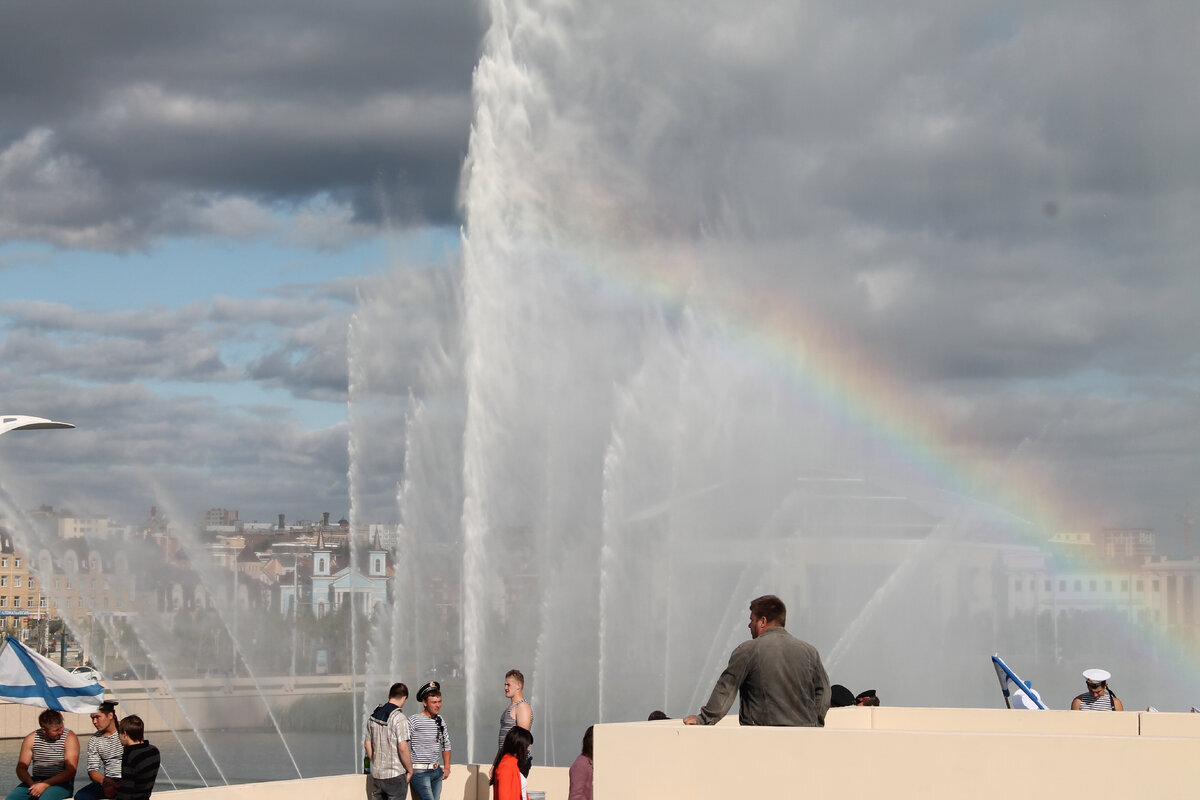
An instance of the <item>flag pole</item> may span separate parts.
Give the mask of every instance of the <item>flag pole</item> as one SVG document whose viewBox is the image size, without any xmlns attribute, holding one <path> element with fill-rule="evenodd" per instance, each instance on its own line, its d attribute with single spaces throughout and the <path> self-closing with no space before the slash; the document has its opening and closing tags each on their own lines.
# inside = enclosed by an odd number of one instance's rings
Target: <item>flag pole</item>
<svg viewBox="0 0 1200 800">
<path fill-rule="evenodd" d="M 1024 693 L 1042 710 L 1048 709 L 1041 700 L 998 655 L 994 654 L 992 659 L 1006 705 L 1010 709 L 1012 708 L 1010 692 L 1007 681 L 1012 681 L 1020 690 L 1030 689 Z"/>
</svg>

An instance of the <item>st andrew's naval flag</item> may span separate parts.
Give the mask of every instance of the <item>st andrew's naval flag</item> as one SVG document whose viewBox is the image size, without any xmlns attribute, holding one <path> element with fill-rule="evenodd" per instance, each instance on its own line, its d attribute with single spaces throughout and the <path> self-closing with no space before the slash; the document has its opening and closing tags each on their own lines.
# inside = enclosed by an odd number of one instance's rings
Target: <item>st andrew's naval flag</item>
<svg viewBox="0 0 1200 800">
<path fill-rule="evenodd" d="M 10 635 L 6 636 L 0 654 L 0 701 L 32 705 L 62 711 L 86 714 L 94 710 L 103 700 L 104 688 L 68 671 L 47 658 L 31 651 Z"/>
</svg>

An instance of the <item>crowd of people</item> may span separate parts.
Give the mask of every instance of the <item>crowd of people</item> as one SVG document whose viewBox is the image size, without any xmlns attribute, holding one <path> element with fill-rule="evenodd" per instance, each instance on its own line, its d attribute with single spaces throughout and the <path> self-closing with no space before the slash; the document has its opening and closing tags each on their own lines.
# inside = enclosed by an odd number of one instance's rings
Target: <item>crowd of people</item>
<svg viewBox="0 0 1200 800">
<path fill-rule="evenodd" d="M 8 793 L 6 800 L 65 800 L 73 796 L 81 800 L 146 800 L 152 793 L 160 766 L 160 754 L 156 747 L 145 740 L 144 722 L 135 714 L 117 720 L 116 701 L 105 701 L 89 716 L 96 731 L 89 739 L 86 752 L 86 769 L 89 782 L 76 793 L 74 789 L 80 754 L 78 734 L 66 727 L 61 711 L 45 709 L 38 717 L 39 728 L 27 735 L 22 742 L 15 772 L 21 784 Z"/>
<path fill-rule="evenodd" d="M 415 800 L 440 800 L 443 780 L 450 776 L 452 751 L 449 735 L 441 715 L 442 691 L 438 681 L 429 681 L 418 690 L 417 699 L 423 706 L 422 712 L 406 718 L 401 711 L 409 696 L 405 683 L 395 683 L 390 687 L 387 701 L 376 708 L 368 719 L 363 743 L 367 761 L 369 800 L 401 800 L 411 791 Z M 524 695 L 525 677 L 519 670 L 513 669 L 505 674 L 504 695 L 509 702 L 501 714 L 498 733 L 498 747 L 488 774 L 494 800 L 529 800 L 528 776 L 532 767 L 533 709 Z M 592 730 L 589 726 L 584 736 L 580 755 L 571 767 L 569 800 L 592 800 Z"/>
<path fill-rule="evenodd" d="M 823 726 L 830 707 L 876 707 L 881 704 L 876 688 L 854 693 L 842 684 L 831 684 L 817 649 L 786 631 L 786 606 L 778 596 L 766 595 L 752 600 L 749 607 L 750 640 L 735 648 L 707 701 L 697 713 L 682 718 L 685 725 L 713 725 L 726 716 L 735 698 L 740 700 L 739 721 L 742 725 L 789 726 Z M 411 783 L 417 800 L 440 800 L 441 780 L 450 775 L 450 740 L 440 716 L 441 691 L 437 681 L 424 684 L 417 697 L 425 709 L 407 720 L 398 712 L 407 698 L 407 688 L 401 682 L 392 686 L 388 702 L 376 709 L 369 721 L 365 746 L 371 762 L 371 800 L 399 800 Z M 514 669 L 505 674 L 504 695 L 509 702 L 501 714 L 497 749 L 489 774 L 494 800 L 528 800 L 528 776 L 532 767 L 533 709 L 524 695 L 525 678 L 520 671 Z M 1107 685 L 1111 674 L 1098 668 L 1084 671 L 1087 691 L 1072 700 L 1074 710 L 1123 710 L 1123 705 Z M 591 800 L 593 779 L 593 726 L 584 733 L 580 754 L 569 769 L 569 800 Z M 666 713 L 658 709 L 649 714 L 649 721 L 670 719 Z"/>
<path fill-rule="evenodd" d="M 706 704 L 681 721 L 686 725 L 713 725 L 725 716 L 736 697 L 740 699 L 739 722 L 743 725 L 790 726 L 823 726 L 829 707 L 881 705 L 875 688 L 854 694 L 845 685 L 831 684 L 817 649 L 786 631 L 786 606 L 780 598 L 767 594 L 749 603 L 749 640 L 734 649 Z M 22 783 L 7 794 L 6 800 L 148 800 L 153 790 L 160 764 L 159 750 L 144 739 L 144 722 L 134 714 L 118 720 L 115 701 L 105 701 L 89 716 L 95 728 L 86 748 L 87 784 L 76 793 L 74 787 L 80 753 L 78 735 L 66 728 L 61 712 L 47 708 L 38 717 L 39 727 L 23 739 L 15 773 Z M 443 699 L 440 682 L 428 681 L 415 695 L 423 710 L 407 718 L 402 711 L 410 693 L 402 681 L 390 686 L 387 701 L 375 708 L 365 724 L 364 742 L 369 800 L 403 800 L 410 790 L 415 800 L 440 800 L 443 781 L 451 775 L 452 744 L 441 711 Z M 528 776 L 532 767 L 533 708 L 524 695 L 525 677 L 514 668 L 505 674 L 504 695 L 508 702 L 500 717 L 496 753 L 488 776 L 495 800 L 528 800 Z M 1111 674 L 1099 668 L 1083 672 L 1087 691 L 1072 699 L 1072 710 L 1121 711 L 1124 705 L 1107 684 Z M 593 777 L 593 727 L 586 728 L 580 754 L 569 769 L 569 800 L 591 800 Z M 1014 708 L 1037 708 L 1033 687 L 1027 683 L 1011 694 Z M 669 720 L 665 712 L 655 709 L 648 720 Z"/>
</svg>

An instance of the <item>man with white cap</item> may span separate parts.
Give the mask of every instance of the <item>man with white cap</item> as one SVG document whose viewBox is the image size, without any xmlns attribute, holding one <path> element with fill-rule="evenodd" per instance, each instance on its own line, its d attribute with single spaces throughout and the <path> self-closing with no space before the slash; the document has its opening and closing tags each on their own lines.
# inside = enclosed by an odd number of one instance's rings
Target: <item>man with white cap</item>
<svg viewBox="0 0 1200 800">
<path fill-rule="evenodd" d="M 1123 711 L 1123 705 L 1120 699 L 1112 692 L 1107 683 L 1111 676 L 1109 672 L 1102 669 L 1092 668 L 1083 671 L 1088 691 L 1074 698 L 1071 706 L 1071 710 L 1102 711 Z"/>
</svg>

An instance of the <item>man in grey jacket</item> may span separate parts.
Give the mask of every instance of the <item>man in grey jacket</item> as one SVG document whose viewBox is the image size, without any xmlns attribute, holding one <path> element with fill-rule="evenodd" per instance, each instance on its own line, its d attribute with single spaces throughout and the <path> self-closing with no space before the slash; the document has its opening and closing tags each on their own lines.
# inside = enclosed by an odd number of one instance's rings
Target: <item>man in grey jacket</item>
<svg viewBox="0 0 1200 800">
<path fill-rule="evenodd" d="M 785 630 L 786 606 L 777 596 L 767 595 L 751 601 L 749 627 L 752 639 L 735 648 L 709 699 L 699 714 L 685 717 L 684 724 L 712 725 L 725 716 L 736 696 L 740 696 L 739 722 L 744 725 L 785 726 L 823 726 L 826 712 L 830 705 L 830 684 L 818 652 L 812 645 L 794 637 Z"/>
</svg>

